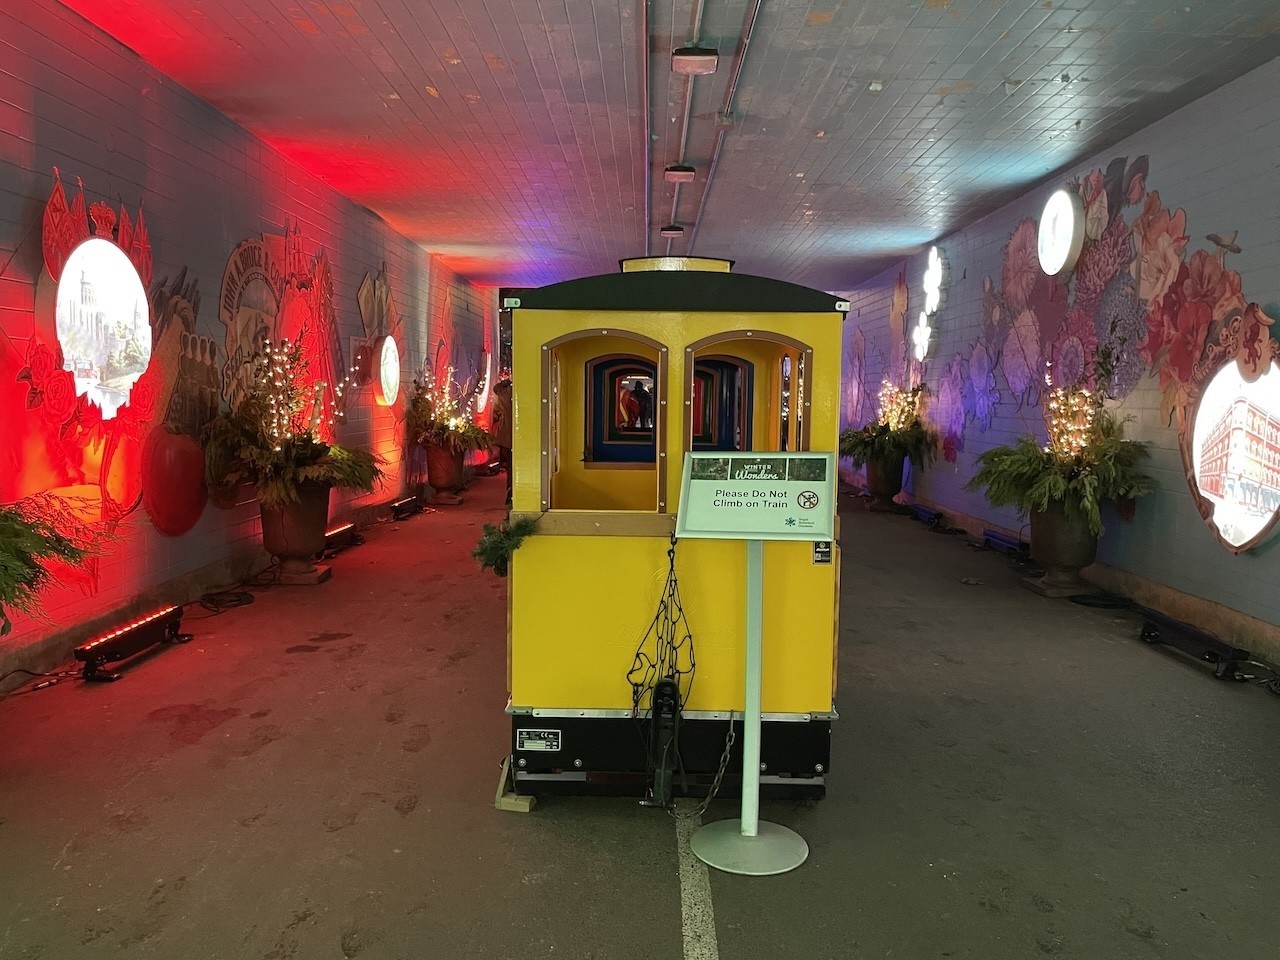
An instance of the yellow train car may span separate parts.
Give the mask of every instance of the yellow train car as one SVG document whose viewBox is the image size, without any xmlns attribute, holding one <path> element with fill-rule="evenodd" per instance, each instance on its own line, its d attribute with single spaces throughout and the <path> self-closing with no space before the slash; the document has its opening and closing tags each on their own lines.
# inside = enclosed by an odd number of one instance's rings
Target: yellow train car
<svg viewBox="0 0 1280 960">
<path fill-rule="evenodd" d="M 673 539 L 686 451 L 835 451 L 837 444 L 841 365 L 841 328 L 848 305 L 829 294 L 792 284 L 733 272 L 729 260 L 648 258 L 623 262 L 621 272 L 526 290 L 512 307 L 514 441 L 512 519 L 534 518 L 537 529 L 511 557 L 509 588 L 508 669 L 512 770 L 520 790 L 643 788 L 667 797 L 673 782 L 706 784 L 727 767 L 726 792 L 733 789 L 739 767 L 728 731 L 744 708 L 746 553 L 743 541 Z M 768 542 L 764 546 L 761 784 L 823 792 L 835 706 L 839 550 L 837 543 Z"/>
</svg>

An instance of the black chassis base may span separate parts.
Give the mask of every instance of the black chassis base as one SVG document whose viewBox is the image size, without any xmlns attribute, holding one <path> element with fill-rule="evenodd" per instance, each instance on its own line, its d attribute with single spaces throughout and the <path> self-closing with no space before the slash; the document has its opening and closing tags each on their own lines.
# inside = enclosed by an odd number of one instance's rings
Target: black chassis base
<svg viewBox="0 0 1280 960">
<path fill-rule="evenodd" d="M 581 793 L 643 796 L 649 779 L 647 750 L 649 723 L 626 717 L 550 717 L 516 713 L 511 716 L 511 759 L 516 785 L 522 793 Z M 822 797 L 825 793 L 825 776 L 830 770 L 830 719 L 799 721 L 764 720 L 761 730 L 761 792 L 773 796 Z M 723 719 L 681 718 L 678 737 L 680 762 L 673 773 L 675 795 L 704 796 L 718 769 L 730 721 Z M 735 739 L 718 796 L 741 795 L 743 721 L 733 720 Z M 521 749 L 534 743 L 558 749 Z"/>
</svg>

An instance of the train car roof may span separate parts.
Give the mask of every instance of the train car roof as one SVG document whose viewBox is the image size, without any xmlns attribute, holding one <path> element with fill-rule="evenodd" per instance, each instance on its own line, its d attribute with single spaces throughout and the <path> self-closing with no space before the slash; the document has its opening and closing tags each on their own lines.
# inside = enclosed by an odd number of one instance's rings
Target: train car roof
<svg viewBox="0 0 1280 960">
<path fill-rule="evenodd" d="M 645 270 L 587 277 L 520 291 L 520 309 L 616 311 L 754 312 L 839 313 L 840 298 L 818 290 L 783 281 L 751 275 L 722 272 Z"/>
</svg>

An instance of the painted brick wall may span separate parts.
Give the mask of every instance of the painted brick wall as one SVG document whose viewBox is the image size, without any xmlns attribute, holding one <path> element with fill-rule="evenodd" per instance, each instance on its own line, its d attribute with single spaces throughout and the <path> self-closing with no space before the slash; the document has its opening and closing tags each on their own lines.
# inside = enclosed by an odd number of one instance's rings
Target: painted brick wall
<svg viewBox="0 0 1280 960">
<path fill-rule="evenodd" d="M 1049 194 L 1067 180 L 1106 166 L 1115 157 L 1150 156 L 1147 189 L 1159 191 L 1164 208 L 1185 210 L 1191 249 L 1213 248 L 1205 235 L 1236 236 L 1242 253 L 1229 256 L 1228 267 L 1240 273 L 1245 301 L 1258 301 L 1272 316 L 1280 316 L 1280 228 L 1275 198 L 1280 137 L 1280 112 L 1273 95 L 1280 83 L 1279 59 L 1194 103 L 1027 194 L 983 220 L 938 241 L 949 263 L 948 287 L 924 377 L 935 397 L 948 363 L 968 352 L 983 334 L 983 277 L 1000 284 L 1003 250 L 1015 226 L 1022 218 L 1037 218 Z M 1189 595 L 1213 601 L 1271 624 L 1280 624 L 1280 556 L 1275 537 L 1248 554 L 1234 557 L 1221 546 L 1199 516 L 1183 475 L 1176 432 L 1160 421 L 1160 394 L 1155 379 L 1144 376 L 1119 409 L 1132 419 L 1126 435 L 1151 443 L 1156 492 L 1140 501 L 1136 518 L 1130 524 L 1108 515 L 1098 560 Z M 982 432 L 973 421 L 966 424 L 963 447 L 953 464 L 940 460 L 908 483 L 908 490 L 939 509 L 970 515 L 1026 536 L 1025 520 L 1010 509 L 991 509 L 981 494 L 964 491 L 978 453 L 1029 432 L 1044 436 L 1039 406 L 1016 406 L 1001 368 L 995 376 L 1001 397 L 989 430 Z M 906 271 L 912 307 L 908 311 L 908 329 L 920 309 L 925 256 L 921 254 L 863 284 L 851 294 L 850 330 L 846 331 L 846 377 L 856 362 L 850 347 L 859 328 L 867 341 L 864 388 L 873 397 L 888 355 L 889 300 L 899 268 Z M 860 420 L 846 414 L 848 424 L 863 423 L 875 409 L 869 405 Z"/>
<path fill-rule="evenodd" d="M 386 264 L 394 302 L 404 324 L 403 378 L 406 383 L 441 340 L 473 350 L 483 342 L 483 326 L 495 315 L 495 292 L 472 288 L 372 215 L 309 176 L 202 101 L 161 76 L 125 48 L 52 0 L 0 5 L 0 260 L 0 351 L 14 351 L 13 338 L 31 335 L 37 281 L 42 271 L 40 222 L 57 166 L 70 198 L 82 178 L 88 203 L 100 199 L 135 211 L 142 200 L 154 252 L 156 281 L 184 269 L 200 284 L 199 332 L 221 343 L 225 337 L 216 306 L 227 256 L 241 240 L 298 225 L 309 255 L 324 247 L 334 272 L 335 303 L 348 362 L 350 338 L 362 332 L 355 296 L 363 277 Z M 193 531 L 174 539 L 157 534 L 142 509 L 130 515 L 102 561 L 100 584 L 92 595 L 55 587 L 44 597 L 51 624 L 20 622 L 5 643 L 14 644 L 124 604 L 136 593 L 214 563 L 260 540 L 255 502 L 225 510 L 209 505 Z M 393 410 L 375 406 L 367 389 L 350 408 L 338 440 L 374 449 L 387 459 L 387 482 L 371 496 L 334 495 L 331 511 L 336 517 L 362 504 L 389 500 L 403 488 L 399 427 Z M 0 469 L 14 468 L 17 456 L 0 434 Z"/>
</svg>

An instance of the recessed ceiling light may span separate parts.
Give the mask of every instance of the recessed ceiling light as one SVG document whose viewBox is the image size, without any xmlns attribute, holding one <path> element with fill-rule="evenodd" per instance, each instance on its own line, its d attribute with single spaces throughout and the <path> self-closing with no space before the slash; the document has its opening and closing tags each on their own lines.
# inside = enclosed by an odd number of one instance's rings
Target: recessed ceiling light
<svg viewBox="0 0 1280 960">
<path fill-rule="evenodd" d="M 685 183 L 692 182 L 696 176 L 696 171 L 694 167 L 683 164 L 675 164 L 667 166 L 664 170 L 664 181 L 671 183 Z"/>
<path fill-rule="evenodd" d="M 715 72 L 718 64 L 718 54 L 716 50 L 695 45 L 676 48 L 672 54 L 672 69 L 675 73 L 685 75 L 707 75 Z"/>
<path fill-rule="evenodd" d="M 660 236 L 667 238 L 678 238 L 683 236 L 684 230 L 682 226 L 675 224 L 663 226 L 660 230 Z"/>
</svg>

